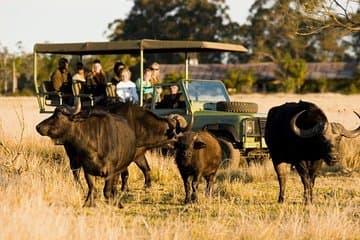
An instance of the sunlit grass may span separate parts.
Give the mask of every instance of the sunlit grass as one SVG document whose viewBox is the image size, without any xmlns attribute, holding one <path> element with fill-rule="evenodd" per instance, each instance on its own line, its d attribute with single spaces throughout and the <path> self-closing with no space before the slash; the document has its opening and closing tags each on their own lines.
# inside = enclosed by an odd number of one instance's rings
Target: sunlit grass
<svg viewBox="0 0 360 240">
<path fill-rule="evenodd" d="M 81 208 L 86 194 L 79 186 L 75 185 L 63 147 L 54 145 L 49 139 L 38 136 L 35 131 L 24 134 L 22 141 L 18 141 L 19 135 L 13 136 L 6 133 L 10 127 L 3 124 L 1 133 L 0 164 L 0 239 L 217 239 L 358 239 L 360 235 L 360 182 L 358 140 L 345 142 L 342 146 L 343 160 L 341 167 L 324 167 L 316 181 L 314 192 L 315 196 L 315 204 L 304 207 L 302 197 L 303 187 L 297 174 L 290 172 L 286 192 L 286 203 L 277 204 L 278 185 L 271 161 L 239 168 L 232 167 L 219 170 L 212 199 L 204 196 L 205 182 L 199 185 L 199 202 L 183 206 L 184 192 L 181 178 L 173 158 L 162 156 L 155 152 L 148 152 L 147 156 L 151 167 L 152 189 L 144 192 L 142 172 L 134 164 L 130 164 L 129 191 L 120 196 L 125 208 L 121 209 L 107 205 L 101 195 L 104 180 L 98 179 L 97 184 L 99 195 L 96 208 Z M 33 122 L 25 119 L 27 126 L 34 125 L 39 117 L 35 116 Z M 20 128 L 15 117 L 13 128 Z M 32 115 L 25 108 L 24 116 Z M 81 182 L 86 186 L 82 175 Z"/>
</svg>

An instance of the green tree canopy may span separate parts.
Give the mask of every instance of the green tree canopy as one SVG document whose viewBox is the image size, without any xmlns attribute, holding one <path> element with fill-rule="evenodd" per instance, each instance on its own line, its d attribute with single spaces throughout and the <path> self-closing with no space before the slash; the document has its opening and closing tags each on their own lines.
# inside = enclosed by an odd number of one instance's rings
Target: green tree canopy
<svg viewBox="0 0 360 240">
<path fill-rule="evenodd" d="M 240 33 L 242 37 L 242 42 L 251 50 L 251 61 L 259 62 L 260 61 L 275 61 L 284 57 L 284 53 L 288 53 L 294 58 L 300 58 L 310 62 L 333 61 L 341 61 L 345 60 L 349 57 L 343 54 L 351 47 L 347 44 L 350 33 L 346 32 L 344 28 L 334 28 L 316 32 L 316 34 L 299 34 L 299 32 L 308 26 L 309 16 L 303 9 L 302 3 L 311 1 L 287 0 L 256 0 L 252 6 L 248 18 L 248 24 L 241 26 Z M 328 2 L 325 0 L 317 0 L 318 4 Z"/>
<path fill-rule="evenodd" d="M 134 5 L 126 19 L 117 19 L 108 25 L 111 33 L 109 36 L 109 40 L 130 40 L 147 38 L 150 39 L 174 40 L 220 41 L 234 42 L 239 40 L 238 35 L 239 24 L 231 21 L 228 12 L 228 7 L 223 0 L 160 0 L 156 1 L 142 0 L 135 0 Z M 160 62 L 173 63 L 178 63 L 184 57 L 178 54 L 176 55 L 159 54 L 159 56 L 146 56 L 149 61 L 156 60 Z M 223 59 L 220 53 L 212 53 L 210 54 L 202 54 L 198 56 L 200 62 L 219 62 Z"/>
</svg>

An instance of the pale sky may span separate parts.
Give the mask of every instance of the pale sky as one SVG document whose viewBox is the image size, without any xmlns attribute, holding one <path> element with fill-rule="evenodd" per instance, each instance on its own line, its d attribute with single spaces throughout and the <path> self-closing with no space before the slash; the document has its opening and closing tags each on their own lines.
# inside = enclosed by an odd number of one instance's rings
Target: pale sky
<svg viewBox="0 0 360 240">
<path fill-rule="evenodd" d="M 21 41 L 25 52 L 32 53 L 34 43 L 55 42 L 61 43 L 70 42 L 97 41 L 107 41 L 105 32 L 109 23 L 118 18 L 125 19 L 130 10 L 133 5 L 133 0 L 105 0 L 101 1 L 97 0 L 0 0 L 0 48 L 7 47 L 11 53 L 18 52 L 16 42 Z M 248 15 L 248 11 L 255 0 L 225 0 L 230 8 L 229 14 L 232 20 L 242 24 L 245 22 Z"/>
</svg>

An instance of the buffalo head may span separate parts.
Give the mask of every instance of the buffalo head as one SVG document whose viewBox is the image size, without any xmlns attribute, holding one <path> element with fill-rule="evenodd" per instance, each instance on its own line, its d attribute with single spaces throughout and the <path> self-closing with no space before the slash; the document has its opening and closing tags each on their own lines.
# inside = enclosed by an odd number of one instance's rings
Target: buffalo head
<svg viewBox="0 0 360 240">
<path fill-rule="evenodd" d="M 58 142 L 63 142 L 64 138 L 69 130 L 73 116 L 74 116 L 72 112 L 66 107 L 60 106 L 62 107 L 57 107 L 52 115 L 48 118 L 37 124 L 36 129 L 39 134 L 43 136 L 47 136 L 54 140 Z"/>
<path fill-rule="evenodd" d="M 348 130 L 340 123 L 324 121 L 318 122 L 312 127 L 307 129 L 304 129 L 297 126 L 297 121 L 301 115 L 305 113 L 307 110 L 302 110 L 293 117 L 290 122 L 290 127 L 294 134 L 302 138 L 316 138 L 320 141 L 322 141 L 323 151 L 323 157 L 327 164 L 332 165 L 339 161 L 339 147 L 340 141 L 342 137 L 351 138 L 357 137 L 360 133 L 360 126 L 356 129 L 352 130 Z M 360 116 L 358 113 L 354 112 L 359 118 Z"/>
<path fill-rule="evenodd" d="M 186 131 L 178 138 L 177 142 L 174 143 L 174 145 L 177 150 L 177 156 L 184 160 L 186 162 L 185 163 L 191 160 L 193 151 L 196 150 L 206 147 L 206 143 L 203 142 L 198 139 L 198 133 L 196 132 L 190 131 Z"/>
</svg>

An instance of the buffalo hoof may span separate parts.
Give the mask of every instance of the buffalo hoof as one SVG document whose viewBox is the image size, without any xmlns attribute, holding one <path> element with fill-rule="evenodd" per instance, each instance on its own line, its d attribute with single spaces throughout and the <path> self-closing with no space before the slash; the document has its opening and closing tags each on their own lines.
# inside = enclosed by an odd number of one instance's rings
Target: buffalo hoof
<svg viewBox="0 0 360 240">
<path fill-rule="evenodd" d="M 107 199 L 106 202 L 108 204 L 115 207 L 122 208 L 123 208 L 123 206 L 120 201 L 119 199 Z"/>
<path fill-rule="evenodd" d="M 122 192 L 129 192 L 129 188 L 126 184 L 126 186 L 122 186 L 121 189 Z"/>
<path fill-rule="evenodd" d="M 96 204 L 92 201 L 85 201 L 83 205 L 83 207 L 90 207 L 88 208 L 92 207 L 96 207 Z"/>
<path fill-rule="evenodd" d="M 196 202 L 197 200 L 197 196 L 194 192 L 191 196 L 191 200 L 192 202 Z"/>
<path fill-rule="evenodd" d="M 185 205 L 191 203 L 191 199 L 189 198 L 185 198 L 184 203 Z"/>
<path fill-rule="evenodd" d="M 145 183 L 144 188 L 146 189 L 150 189 L 151 187 L 151 183 L 149 182 L 150 183 Z"/>
</svg>

